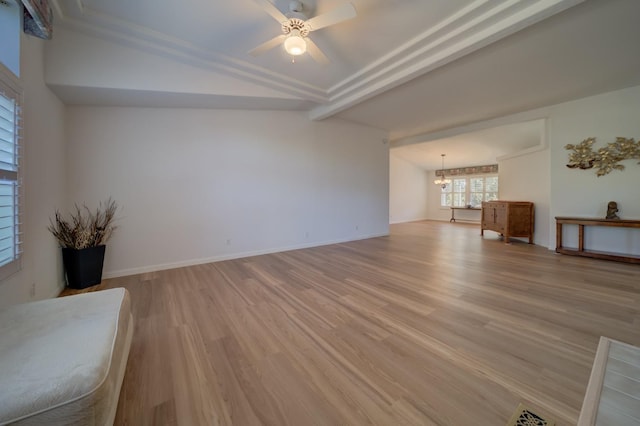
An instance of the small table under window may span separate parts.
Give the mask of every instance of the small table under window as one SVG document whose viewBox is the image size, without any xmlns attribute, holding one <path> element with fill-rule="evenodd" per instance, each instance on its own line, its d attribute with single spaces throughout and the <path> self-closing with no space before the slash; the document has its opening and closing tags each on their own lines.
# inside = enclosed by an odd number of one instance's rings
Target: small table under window
<svg viewBox="0 0 640 426">
<path fill-rule="evenodd" d="M 451 209 L 451 217 L 450 222 L 456 222 L 455 214 L 455 210 L 474 210 L 478 211 L 482 209 L 478 207 L 450 207 Z M 457 219 L 459 220 L 463 220 L 467 221 L 470 219 Z"/>
</svg>

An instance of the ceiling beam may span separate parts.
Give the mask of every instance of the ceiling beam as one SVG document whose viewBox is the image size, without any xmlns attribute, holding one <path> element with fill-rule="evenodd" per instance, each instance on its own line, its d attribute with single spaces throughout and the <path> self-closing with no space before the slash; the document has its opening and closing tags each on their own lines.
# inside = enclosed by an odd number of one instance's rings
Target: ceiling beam
<svg viewBox="0 0 640 426">
<path fill-rule="evenodd" d="M 455 14 L 411 40 L 367 67 L 351 76 L 332 88 L 328 93 L 329 102 L 315 108 L 308 114 L 312 120 L 322 120 L 338 113 L 440 67 L 527 27 L 585 1 L 586 0 L 542 0 L 530 1 L 512 0 L 500 2 L 481 0 L 477 0 Z"/>
</svg>

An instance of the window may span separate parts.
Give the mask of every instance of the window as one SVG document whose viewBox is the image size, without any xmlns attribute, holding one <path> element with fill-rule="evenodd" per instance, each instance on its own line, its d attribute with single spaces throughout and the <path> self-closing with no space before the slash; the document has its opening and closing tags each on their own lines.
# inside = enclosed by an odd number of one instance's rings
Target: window
<svg viewBox="0 0 640 426">
<path fill-rule="evenodd" d="M 19 91 L 9 84 L 9 80 L 0 67 L 0 279 L 4 278 L 20 269 L 21 238 L 20 225 L 20 179 L 19 170 L 20 148 L 19 144 L 20 138 L 20 108 L 19 104 L 20 98 Z"/>
<path fill-rule="evenodd" d="M 0 0 L 0 38 L 1 42 L 0 55 L 0 62 L 11 72 L 16 76 L 20 76 L 20 39 L 22 30 L 21 26 L 22 16 L 21 2 L 14 0 Z"/>
<path fill-rule="evenodd" d="M 452 178 L 452 183 L 441 190 L 441 207 L 464 207 L 470 204 L 471 206 L 476 207 L 481 205 L 482 201 L 489 201 L 498 199 L 498 176 L 492 175 L 474 175 L 472 176 Z"/>
</svg>

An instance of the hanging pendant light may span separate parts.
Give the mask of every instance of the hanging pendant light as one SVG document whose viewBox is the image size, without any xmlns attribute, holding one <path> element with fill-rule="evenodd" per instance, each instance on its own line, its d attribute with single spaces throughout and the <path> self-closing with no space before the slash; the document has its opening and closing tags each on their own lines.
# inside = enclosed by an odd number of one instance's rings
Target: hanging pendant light
<svg viewBox="0 0 640 426">
<path fill-rule="evenodd" d="M 447 179 L 445 176 L 444 167 L 444 158 L 446 154 L 441 154 L 442 160 L 442 164 L 441 175 L 434 180 L 434 184 L 439 185 L 440 185 L 442 189 L 446 189 L 447 185 L 451 183 L 451 179 Z"/>
</svg>

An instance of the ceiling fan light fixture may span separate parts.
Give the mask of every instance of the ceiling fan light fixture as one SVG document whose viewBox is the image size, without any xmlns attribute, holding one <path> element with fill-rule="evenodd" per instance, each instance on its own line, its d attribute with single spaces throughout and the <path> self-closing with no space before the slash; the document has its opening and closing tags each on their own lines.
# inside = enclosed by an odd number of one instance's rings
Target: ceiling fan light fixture
<svg viewBox="0 0 640 426">
<path fill-rule="evenodd" d="M 300 30 L 293 30 L 290 36 L 287 37 L 284 42 L 284 46 L 287 53 L 293 56 L 297 56 L 301 55 L 305 53 L 307 49 L 307 45 L 305 40 L 300 34 Z"/>
</svg>

